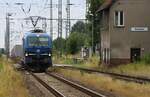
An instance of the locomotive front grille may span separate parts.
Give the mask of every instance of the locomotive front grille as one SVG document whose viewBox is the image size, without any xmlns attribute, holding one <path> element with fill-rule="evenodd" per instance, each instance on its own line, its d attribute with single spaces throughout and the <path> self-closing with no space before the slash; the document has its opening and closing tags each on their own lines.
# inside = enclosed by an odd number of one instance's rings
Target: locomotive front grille
<svg viewBox="0 0 150 97">
<path fill-rule="evenodd" d="M 29 63 L 49 63 L 50 62 L 50 58 L 52 57 L 48 56 L 42 55 L 37 56 L 39 55 L 34 55 L 26 57 L 27 58 Z"/>
</svg>

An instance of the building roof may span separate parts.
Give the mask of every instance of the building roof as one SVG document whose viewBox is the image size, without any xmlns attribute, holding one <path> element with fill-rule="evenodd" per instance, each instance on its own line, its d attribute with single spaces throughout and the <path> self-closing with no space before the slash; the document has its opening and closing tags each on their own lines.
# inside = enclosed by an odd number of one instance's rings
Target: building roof
<svg viewBox="0 0 150 97">
<path fill-rule="evenodd" d="M 110 7 L 113 3 L 113 2 L 117 0 L 105 0 L 103 4 L 101 5 L 97 11 L 98 12 L 99 12 Z"/>
</svg>

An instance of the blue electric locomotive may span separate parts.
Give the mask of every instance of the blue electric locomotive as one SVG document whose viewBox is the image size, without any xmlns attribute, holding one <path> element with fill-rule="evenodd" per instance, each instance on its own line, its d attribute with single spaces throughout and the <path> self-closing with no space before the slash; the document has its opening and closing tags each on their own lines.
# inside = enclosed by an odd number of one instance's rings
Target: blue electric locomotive
<svg viewBox="0 0 150 97">
<path fill-rule="evenodd" d="M 45 70 L 49 67 L 52 66 L 52 58 L 51 60 L 52 54 L 52 41 L 50 36 L 46 33 L 45 33 L 41 30 L 33 30 L 28 32 L 24 35 L 23 42 L 23 49 L 24 55 L 23 59 L 25 66 L 26 66 L 32 69 L 37 70 Z"/>
</svg>

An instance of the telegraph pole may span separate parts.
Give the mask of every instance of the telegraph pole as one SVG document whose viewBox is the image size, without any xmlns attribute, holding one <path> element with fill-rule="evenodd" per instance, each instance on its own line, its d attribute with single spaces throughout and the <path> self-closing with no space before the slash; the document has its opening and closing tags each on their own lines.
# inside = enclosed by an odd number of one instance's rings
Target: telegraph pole
<svg viewBox="0 0 150 97">
<path fill-rule="evenodd" d="M 50 32 L 52 40 L 53 40 L 53 0 L 50 0 Z"/>
<path fill-rule="evenodd" d="M 71 0 L 67 0 L 67 4 L 66 11 L 67 15 L 66 28 L 66 38 L 67 38 L 70 32 L 70 24 L 71 26 L 70 19 L 70 4 L 71 6 L 70 1 Z"/>
<path fill-rule="evenodd" d="M 62 0 L 58 0 L 58 38 L 61 37 L 62 39 Z"/>
<path fill-rule="evenodd" d="M 62 41 L 61 43 L 62 35 L 62 0 L 58 0 L 58 39 L 61 39 L 59 40 L 60 50 L 59 49 L 60 53 L 59 55 L 61 58 L 62 54 L 62 48 L 63 50 L 62 45 Z"/>
<path fill-rule="evenodd" d="M 6 34 L 5 39 L 6 37 L 5 42 L 5 47 L 6 45 L 5 49 L 6 47 L 6 51 L 7 59 L 9 57 L 10 53 L 10 18 L 8 18 L 12 15 L 10 13 L 6 13 L 6 32 L 5 36 Z"/>
</svg>

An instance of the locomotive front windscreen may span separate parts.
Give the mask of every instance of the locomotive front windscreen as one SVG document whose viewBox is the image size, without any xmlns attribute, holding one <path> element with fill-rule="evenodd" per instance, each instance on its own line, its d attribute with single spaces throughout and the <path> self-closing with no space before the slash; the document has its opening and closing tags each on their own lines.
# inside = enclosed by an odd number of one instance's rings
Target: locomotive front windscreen
<svg viewBox="0 0 150 97">
<path fill-rule="evenodd" d="M 48 37 L 28 37 L 28 45 L 32 47 L 36 47 L 34 46 L 38 47 L 36 46 L 43 46 L 41 47 L 45 46 L 48 46 L 48 39 L 49 41 Z"/>
</svg>

